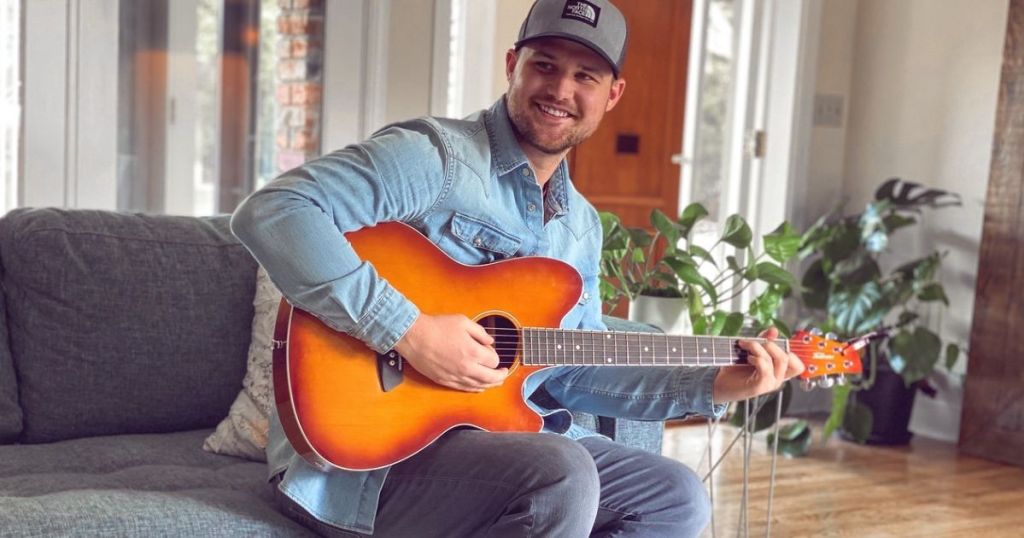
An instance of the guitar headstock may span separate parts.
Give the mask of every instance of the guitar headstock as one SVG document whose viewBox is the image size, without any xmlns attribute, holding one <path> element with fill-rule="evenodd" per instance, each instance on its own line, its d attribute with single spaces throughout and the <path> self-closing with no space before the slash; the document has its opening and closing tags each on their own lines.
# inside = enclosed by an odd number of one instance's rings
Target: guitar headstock
<svg viewBox="0 0 1024 538">
<path fill-rule="evenodd" d="M 834 335 L 822 336 L 819 331 L 798 330 L 789 340 L 789 348 L 803 363 L 805 367 L 804 372 L 800 374 L 802 388 L 809 390 L 815 386 L 828 388 L 835 384 L 844 385 L 848 376 L 862 374 L 862 366 L 858 350 L 860 346 L 836 341 Z"/>
</svg>

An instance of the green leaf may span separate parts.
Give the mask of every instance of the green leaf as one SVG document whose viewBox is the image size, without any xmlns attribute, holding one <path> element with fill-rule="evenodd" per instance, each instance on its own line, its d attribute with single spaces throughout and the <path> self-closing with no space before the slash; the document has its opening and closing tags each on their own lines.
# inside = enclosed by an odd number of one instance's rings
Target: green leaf
<svg viewBox="0 0 1024 538">
<path fill-rule="evenodd" d="M 780 263 L 784 263 L 794 257 L 799 250 L 802 241 L 802 237 L 794 231 L 788 222 L 783 222 L 780 226 L 770 233 L 763 237 L 765 252 L 774 259 Z"/>
<path fill-rule="evenodd" d="M 917 296 L 920 301 L 941 301 L 947 306 L 949 305 L 949 301 L 945 293 L 942 285 L 938 283 L 930 283 L 920 290 Z"/>
<path fill-rule="evenodd" d="M 742 328 L 745 317 L 742 313 L 734 312 L 728 315 L 722 328 L 720 334 L 724 336 L 737 336 Z"/>
<path fill-rule="evenodd" d="M 902 360 L 903 368 L 893 368 L 899 372 L 907 386 L 926 377 L 931 373 L 939 359 L 941 348 L 941 341 L 937 335 L 928 329 L 918 326 L 912 332 L 905 330 L 899 332 L 889 340 L 889 357 L 890 363 L 897 363 Z"/>
<path fill-rule="evenodd" d="M 827 241 L 822 245 L 821 250 L 823 256 L 829 260 L 838 261 L 847 258 L 857 251 L 860 247 L 860 231 L 858 226 L 852 222 L 843 221 L 837 224 L 836 228 L 831 230 Z"/>
<path fill-rule="evenodd" d="M 752 231 L 744 219 L 738 215 L 732 215 L 726 219 L 725 228 L 721 241 L 731 245 L 737 248 L 746 248 L 750 246 L 752 239 Z"/>
<path fill-rule="evenodd" d="M 864 405 L 852 400 L 846 407 L 846 411 L 843 422 L 843 429 L 858 442 L 864 444 L 870 435 L 873 425 L 873 415 L 870 409 Z"/>
<path fill-rule="evenodd" d="M 687 284 L 689 304 L 688 309 L 691 319 L 696 324 L 696 317 L 703 317 L 704 313 L 704 305 L 700 297 L 700 293 L 697 287 L 692 284 Z"/>
<path fill-rule="evenodd" d="M 791 337 L 793 333 L 789 326 L 784 322 L 777 318 L 773 318 L 772 323 L 779 331 L 780 336 L 787 339 Z"/>
<path fill-rule="evenodd" d="M 832 272 L 833 275 L 832 280 L 838 282 L 842 282 L 844 286 L 849 287 L 861 285 L 871 281 L 879 280 L 881 276 L 881 271 L 876 261 L 863 252 L 858 252 L 850 257 L 839 261 L 835 265 Z"/>
<path fill-rule="evenodd" d="M 691 244 L 688 248 L 689 253 L 694 257 L 700 258 L 706 260 L 711 263 L 713 267 L 718 267 L 716 262 L 713 256 L 705 249 L 695 244 Z"/>
<path fill-rule="evenodd" d="M 945 359 L 945 366 L 948 370 L 952 370 L 959 356 L 960 352 L 959 346 L 955 344 L 950 344 L 946 346 Z"/>
<path fill-rule="evenodd" d="M 891 233 L 896 230 L 903 227 L 914 224 L 918 221 L 912 217 L 908 217 L 894 213 L 883 218 L 883 223 L 888 232 Z"/>
<path fill-rule="evenodd" d="M 698 203 L 690 203 L 683 211 L 680 215 L 678 222 L 682 236 L 688 236 L 694 224 L 705 217 L 709 214 L 706 208 L 702 205 Z"/>
<path fill-rule="evenodd" d="M 631 227 L 626 229 L 627 233 L 632 241 L 637 247 L 646 248 L 652 243 L 653 237 L 646 229 L 642 228 Z"/>
<path fill-rule="evenodd" d="M 715 336 L 719 336 L 726 323 L 728 313 L 720 310 L 713 312 L 711 325 L 708 334 Z"/>
<path fill-rule="evenodd" d="M 817 259 L 807 269 L 804 274 L 801 284 L 803 289 L 801 297 L 805 305 L 810 308 L 822 310 L 826 309 L 829 297 L 830 286 L 830 282 L 823 270 L 822 265 L 822 259 Z"/>
<path fill-rule="evenodd" d="M 690 263 L 682 263 L 677 260 L 667 258 L 666 263 L 671 266 L 675 272 L 683 282 L 701 287 L 708 296 L 709 302 L 713 304 L 717 303 L 717 293 L 712 282 L 702 275 L 700 273 L 696 266 Z"/>
<path fill-rule="evenodd" d="M 876 200 L 888 200 L 894 206 L 906 208 L 916 208 L 922 206 L 936 208 L 961 205 L 960 195 L 939 189 L 928 189 L 917 183 L 907 181 L 903 181 L 898 178 L 892 178 L 883 183 L 876 192 Z"/>
<path fill-rule="evenodd" d="M 673 252 L 676 248 L 680 234 L 677 225 L 658 209 L 652 209 L 650 219 L 652 226 L 662 234 L 667 239 L 666 252 Z"/>
<path fill-rule="evenodd" d="M 833 388 L 831 412 L 824 426 L 822 438 L 822 442 L 827 441 L 830 435 L 843 423 L 843 419 L 851 390 L 851 385 L 837 386 Z"/>
<path fill-rule="evenodd" d="M 735 256 L 730 255 L 726 257 L 728 267 L 733 271 L 737 273 L 742 273 L 742 269 L 739 264 Z"/>
<path fill-rule="evenodd" d="M 873 327 L 880 323 L 889 309 L 884 305 L 882 291 L 878 284 L 874 282 L 869 282 L 858 288 L 835 290 L 828 299 L 828 313 L 835 321 L 837 328 L 846 336 L 851 336 L 861 332 L 860 328 L 867 326 Z"/>
<path fill-rule="evenodd" d="M 758 279 L 771 284 L 775 284 L 785 286 L 789 288 L 795 287 L 797 284 L 796 278 L 790 273 L 781 267 L 771 262 L 765 261 L 757 264 Z"/>
<path fill-rule="evenodd" d="M 634 264 L 643 264 L 646 258 L 644 249 L 640 247 L 637 247 L 632 250 L 631 259 Z"/>
<path fill-rule="evenodd" d="M 799 457 L 806 456 L 809 452 L 812 439 L 812 432 L 806 420 L 800 420 L 780 427 L 778 449 L 779 453 L 788 457 Z M 768 434 L 767 439 L 767 447 L 769 451 L 773 449 L 775 441 L 775 437 L 774 432 Z"/>
</svg>

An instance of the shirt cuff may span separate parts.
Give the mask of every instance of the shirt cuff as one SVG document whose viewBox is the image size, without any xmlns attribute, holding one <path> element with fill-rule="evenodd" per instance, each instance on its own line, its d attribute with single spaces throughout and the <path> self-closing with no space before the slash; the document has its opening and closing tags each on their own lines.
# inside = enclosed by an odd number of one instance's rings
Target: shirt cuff
<svg viewBox="0 0 1024 538">
<path fill-rule="evenodd" d="M 720 418 L 726 411 L 728 404 L 713 404 L 713 387 L 715 379 L 720 370 L 719 368 L 704 367 L 689 369 L 680 367 L 676 390 L 676 399 L 679 405 L 696 413 L 714 419 Z"/>
<path fill-rule="evenodd" d="M 357 330 L 351 335 L 366 343 L 370 348 L 379 353 L 390 351 L 405 334 L 419 315 L 419 309 L 390 285 L 387 285 L 382 293 L 371 307 L 357 323 Z"/>
</svg>

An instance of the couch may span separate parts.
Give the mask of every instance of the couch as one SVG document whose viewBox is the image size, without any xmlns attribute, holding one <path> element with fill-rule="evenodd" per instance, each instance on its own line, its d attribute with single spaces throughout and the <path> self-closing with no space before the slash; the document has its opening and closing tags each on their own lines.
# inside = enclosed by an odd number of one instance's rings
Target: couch
<svg viewBox="0 0 1024 538">
<path fill-rule="evenodd" d="M 225 415 L 241 387 L 251 332 L 256 263 L 230 233 L 226 216 L 200 218 L 45 208 L 13 210 L 0 221 L 0 536 L 304 536 L 309 531 L 278 512 L 267 478 L 265 464 L 203 451 L 202 442 Z M 579 421 L 627 444 L 660 452 L 661 425 L 578 415 Z M 627 328 L 620 320 L 607 319 L 616 328 Z"/>
</svg>

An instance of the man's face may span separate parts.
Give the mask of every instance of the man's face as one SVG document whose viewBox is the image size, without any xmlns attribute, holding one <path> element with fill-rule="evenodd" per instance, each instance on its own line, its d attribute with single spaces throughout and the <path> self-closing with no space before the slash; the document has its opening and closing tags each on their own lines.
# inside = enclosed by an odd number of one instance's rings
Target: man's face
<svg viewBox="0 0 1024 538">
<path fill-rule="evenodd" d="M 588 47 L 569 40 L 554 38 L 541 38 L 525 44 L 518 52 L 509 50 L 506 57 L 506 69 L 510 83 L 507 95 L 507 104 L 511 121 L 525 150 L 534 149 L 549 155 L 558 155 L 588 138 L 597 128 L 604 114 L 615 106 L 622 94 L 625 84 L 623 79 L 615 79 L 608 63 Z"/>
</svg>

